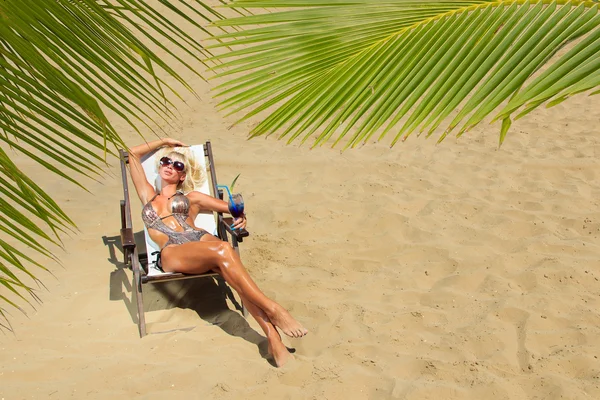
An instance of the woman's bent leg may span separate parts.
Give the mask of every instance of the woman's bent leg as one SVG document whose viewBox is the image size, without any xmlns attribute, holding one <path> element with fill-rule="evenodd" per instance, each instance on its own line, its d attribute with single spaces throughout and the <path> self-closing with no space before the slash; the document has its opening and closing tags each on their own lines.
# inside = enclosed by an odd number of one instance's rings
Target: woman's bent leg
<svg viewBox="0 0 600 400">
<path fill-rule="evenodd" d="M 273 356 L 275 363 L 277 367 L 282 367 L 290 358 L 294 358 L 283 343 L 277 330 L 268 317 L 263 311 L 251 302 L 250 302 L 242 296 L 240 296 L 244 305 L 257 322 L 261 327 L 267 337 L 269 354 Z"/>
<path fill-rule="evenodd" d="M 252 303 L 265 313 L 270 321 L 287 335 L 293 337 L 300 337 L 306 334 L 307 330 L 300 325 L 284 308 L 264 295 L 250 276 L 242 264 L 238 255 L 229 243 L 215 240 L 204 240 L 197 242 L 192 242 L 174 246 L 169 246 L 164 248 L 161 255 L 162 266 L 165 271 L 179 272 L 193 274 L 199 274 L 214 271 L 220 273 L 231 286 L 248 302 Z"/>
</svg>

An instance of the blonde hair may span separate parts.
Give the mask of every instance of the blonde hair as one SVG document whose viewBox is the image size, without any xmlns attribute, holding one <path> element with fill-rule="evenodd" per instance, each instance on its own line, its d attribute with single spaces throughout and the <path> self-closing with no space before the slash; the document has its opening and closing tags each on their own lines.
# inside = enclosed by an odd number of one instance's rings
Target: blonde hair
<svg viewBox="0 0 600 400">
<path fill-rule="evenodd" d="M 206 173 L 196 159 L 189 147 L 163 147 L 156 152 L 155 157 L 157 171 L 160 167 L 160 159 L 163 157 L 168 157 L 175 161 L 181 161 L 185 166 L 185 171 L 186 175 L 185 179 L 178 184 L 177 189 L 182 191 L 186 194 L 192 191 L 197 187 L 201 186 L 206 178 Z M 157 187 L 157 191 L 161 190 Z M 158 179 L 161 179 L 159 174 Z"/>
</svg>

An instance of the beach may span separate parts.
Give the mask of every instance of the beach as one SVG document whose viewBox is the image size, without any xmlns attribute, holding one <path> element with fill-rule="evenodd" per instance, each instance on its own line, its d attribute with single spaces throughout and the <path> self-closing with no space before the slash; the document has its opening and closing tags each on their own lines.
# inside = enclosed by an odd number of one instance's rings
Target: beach
<svg viewBox="0 0 600 400">
<path fill-rule="evenodd" d="M 77 232 L 62 236 L 66 248 L 54 250 L 62 265 L 47 261 L 51 273 L 36 272 L 46 287 L 37 291 L 42 303 L 23 307 L 27 316 L 13 309 L 9 318 L 13 330 L 0 334 L 0 399 L 265 399 L 600 399 L 600 158 L 600 96 L 579 95 L 552 108 L 541 108 L 514 122 L 503 145 L 498 149 L 499 124 L 482 124 L 457 139 L 451 136 L 441 143 L 414 135 L 390 149 L 391 137 L 350 150 L 279 141 L 275 137 L 248 139 L 247 135 L 257 118 L 231 127 L 236 118 L 216 111 L 209 84 L 195 78 L 192 85 L 200 97 L 182 93 L 187 104 L 177 104 L 181 116 L 163 133 L 191 144 L 212 142 L 219 182 L 227 185 L 238 173 L 237 189 L 244 194 L 250 235 L 240 246 L 242 260 L 262 291 L 285 307 L 310 330 L 303 339 L 283 339 L 296 358 L 280 370 L 266 360 L 266 340 L 254 319 L 245 319 L 210 278 L 143 285 L 148 335 L 139 339 L 131 271 L 123 268 L 123 256 L 119 246 L 119 202 L 123 197 L 118 159 L 109 157 L 106 172 L 98 182 L 86 180 L 87 193 L 19 155 L 19 166 L 37 180 L 77 224 Z M 143 140 L 125 123 L 116 124 L 128 146 Z M 142 235 L 141 203 L 132 196 L 134 233 Z"/>
</svg>

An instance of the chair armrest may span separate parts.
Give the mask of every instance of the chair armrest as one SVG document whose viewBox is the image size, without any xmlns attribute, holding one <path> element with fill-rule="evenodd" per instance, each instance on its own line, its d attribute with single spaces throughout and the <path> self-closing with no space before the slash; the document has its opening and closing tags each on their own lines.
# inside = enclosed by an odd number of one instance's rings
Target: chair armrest
<svg viewBox="0 0 600 400">
<path fill-rule="evenodd" d="M 120 231 L 121 240 L 123 248 L 131 249 L 135 248 L 136 244 L 134 237 L 133 230 L 130 228 L 122 228 Z"/>
<path fill-rule="evenodd" d="M 249 236 L 249 232 L 245 229 L 240 230 L 238 229 L 235 230 L 230 227 L 233 223 L 233 218 L 229 217 L 224 217 L 221 215 L 219 215 L 219 223 L 223 225 L 226 231 L 233 236 L 235 236 L 238 242 L 242 242 L 243 238 Z"/>
</svg>

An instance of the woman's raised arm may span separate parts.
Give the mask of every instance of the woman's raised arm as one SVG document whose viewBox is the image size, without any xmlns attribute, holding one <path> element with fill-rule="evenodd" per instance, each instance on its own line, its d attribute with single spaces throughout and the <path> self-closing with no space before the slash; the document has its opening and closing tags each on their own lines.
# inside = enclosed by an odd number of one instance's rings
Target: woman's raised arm
<svg viewBox="0 0 600 400">
<path fill-rule="evenodd" d="M 154 187 L 147 181 L 140 159 L 145 155 L 164 146 L 185 146 L 183 143 L 175 139 L 165 138 L 141 144 L 130 148 L 129 151 L 129 159 L 130 173 L 134 186 L 139 197 L 143 204 L 147 203 L 152 197 L 155 191 Z"/>
</svg>

